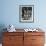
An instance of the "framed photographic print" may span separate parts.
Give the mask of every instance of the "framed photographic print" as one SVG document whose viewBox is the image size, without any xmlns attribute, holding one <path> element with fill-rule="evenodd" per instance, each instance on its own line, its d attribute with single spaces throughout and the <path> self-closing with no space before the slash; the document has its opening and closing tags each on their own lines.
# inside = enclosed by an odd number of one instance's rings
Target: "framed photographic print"
<svg viewBox="0 0 46 46">
<path fill-rule="evenodd" d="M 20 5 L 19 8 L 19 21 L 22 22 L 26 23 L 29 22 L 34 22 L 34 5 Z"/>
</svg>

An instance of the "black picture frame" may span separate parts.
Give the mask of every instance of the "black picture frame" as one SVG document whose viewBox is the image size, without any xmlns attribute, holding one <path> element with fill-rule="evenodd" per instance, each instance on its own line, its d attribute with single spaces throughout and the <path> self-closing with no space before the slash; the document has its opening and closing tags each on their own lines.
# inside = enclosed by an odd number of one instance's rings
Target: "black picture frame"
<svg viewBox="0 0 46 46">
<path fill-rule="evenodd" d="M 27 23 L 32 22 L 30 23 L 34 22 L 34 5 L 19 5 L 19 21 L 22 22 Z"/>
</svg>

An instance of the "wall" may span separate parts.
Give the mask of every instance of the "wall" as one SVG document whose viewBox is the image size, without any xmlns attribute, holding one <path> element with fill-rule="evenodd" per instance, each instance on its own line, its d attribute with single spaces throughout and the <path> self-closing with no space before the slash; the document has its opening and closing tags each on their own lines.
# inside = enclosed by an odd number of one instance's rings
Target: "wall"
<svg viewBox="0 0 46 46">
<path fill-rule="evenodd" d="M 43 1 L 39 0 L 28 0 L 30 1 L 26 0 L 20 0 L 22 1 L 16 0 L 1 0 L 0 2 L 1 6 L 1 10 L 0 11 L 1 11 L 0 18 L 0 26 L 1 24 L 6 26 L 10 24 L 12 24 L 17 28 L 24 28 L 35 27 L 39 27 L 40 26 L 45 28 L 46 26 L 46 22 L 44 21 L 46 18 L 46 12 L 45 14 L 46 10 L 46 5 L 45 7 L 46 1 L 41 0 Z M 34 23 L 20 23 L 19 20 L 19 5 L 34 5 Z"/>
<path fill-rule="evenodd" d="M 29 28 L 34 27 L 38 27 L 38 11 L 39 13 L 38 9 L 39 11 L 38 6 L 38 2 L 40 1 L 32 0 L 27 1 L 29 0 L 20 0 L 22 1 L 16 0 L 2 0 L 1 3 L 2 1 L 1 5 L 2 3 L 1 13 L 0 17 L 1 15 L 0 22 L 1 23 L 7 26 L 7 25 L 12 24 L 17 28 L 28 28 L 31 27 Z M 19 20 L 19 5 L 34 5 L 34 23 L 20 23 Z"/>
</svg>

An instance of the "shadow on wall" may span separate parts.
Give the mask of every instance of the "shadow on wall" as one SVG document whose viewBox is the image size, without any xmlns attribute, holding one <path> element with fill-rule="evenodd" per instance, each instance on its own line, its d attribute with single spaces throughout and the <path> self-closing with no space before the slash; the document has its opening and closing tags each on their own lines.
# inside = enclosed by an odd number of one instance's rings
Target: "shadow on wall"
<svg viewBox="0 0 46 46">
<path fill-rule="evenodd" d="M 4 28 L 6 28 L 4 24 L 0 24 L 0 43 L 2 43 L 2 38 L 3 34 L 1 34 L 7 30 L 4 30 Z"/>
</svg>

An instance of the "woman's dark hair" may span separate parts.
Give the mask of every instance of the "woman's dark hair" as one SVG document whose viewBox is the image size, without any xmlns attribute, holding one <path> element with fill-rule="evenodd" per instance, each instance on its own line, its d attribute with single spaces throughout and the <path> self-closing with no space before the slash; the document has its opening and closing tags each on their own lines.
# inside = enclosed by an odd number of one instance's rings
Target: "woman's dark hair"
<svg viewBox="0 0 46 46">
<path fill-rule="evenodd" d="M 22 19 L 24 16 L 24 10 L 28 11 L 27 10 L 27 7 L 22 7 Z"/>
</svg>

